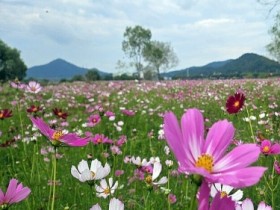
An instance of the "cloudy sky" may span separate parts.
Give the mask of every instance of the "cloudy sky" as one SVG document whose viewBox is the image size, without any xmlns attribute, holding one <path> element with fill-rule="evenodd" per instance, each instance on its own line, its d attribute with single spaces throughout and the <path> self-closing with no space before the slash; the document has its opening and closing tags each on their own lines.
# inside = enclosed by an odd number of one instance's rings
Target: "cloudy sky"
<svg viewBox="0 0 280 210">
<path fill-rule="evenodd" d="M 271 38 L 268 32 L 273 23 L 273 16 L 268 14 L 269 8 L 262 5 L 255 0 L 131 0 L 0 0 L 0 38 L 10 46 L 21 50 L 21 56 L 28 67 L 45 64 L 57 58 L 61 58 L 81 67 L 90 68 L 94 67 L 107 72 L 116 72 L 116 64 L 118 60 L 124 60 L 124 54 L 121 47 L 124 31 L 127 26 L 139 25 L 152 31 L 152 40 L 170 42 L 180 61 L 178 66 L 173 69 L 181 69 L 192 66 L 201 66 L 213 61 L 220 61 L 238 57 L 247 52 L 251 52 L 270 57 L 264 46 L 270 42 Z"/>
</svg>

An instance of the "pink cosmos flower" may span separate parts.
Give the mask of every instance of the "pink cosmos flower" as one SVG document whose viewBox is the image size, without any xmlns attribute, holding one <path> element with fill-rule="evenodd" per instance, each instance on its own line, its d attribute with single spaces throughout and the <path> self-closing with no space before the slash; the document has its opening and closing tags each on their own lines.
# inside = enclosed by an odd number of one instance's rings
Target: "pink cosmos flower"
<svg viewBox="0 0 280 210">
<path fill-rule="evenodd" d="M 277 174 L 280 175 L 280 165 L 278 161 L 275 161 L 274 164 L 274 168 Z"/>
<path fill-rule="evenodd" d="M 41 85 L 35 81 L 30 81 L 26 87 L 26 91 L 28 92 L 35 93 L 35 94 L 41 91 L 42 89 Z"/>
<path fill-rule="evenodd" d="M 75 133 L 70 133 L 64 134 L 63 131 L 59 130 L 55 130 L 53 129 L 48 125 L 40 118 L 34 118 L 32 117 L 30 118 L 33 124 L 34 125 L 40 130 L 42 134 L 46 136 L 51 142 L 52 145 L 56 147 L 63 145 L 63 144 L 66 145 L 75 147 L 84 146 L 88 144 L 88 140 L 85 138 L 81 138 Z"/>
<path fill-rule="evenodd" d="M 196 109 L 190 109 L 182 116 L 181 123 L 181 128 L 179 125 L 175 115 L 171 112 L 166 113 L 164 117 L 164 132 L 170 148 L 173 152 L 179 164 L 179 171 L 189 174 L 198 174 L 203 176 L 208 182 L 225 184 L 237 188 L 250 186 L 256 184 L 260 179 L 266 169 L 263 167 L 247 167 L 257 160 L 261 151 L 258 146 L 254 144 L 245 144 L 237 146 L 233 150 L 226 154 L 225 154 L 228 147 L 230 145 L 234 135 L 234 128 L 232 124 L 226 120 L 216 122 L 210 129 L 205 140 L 204 139 L 204 130 L 203 117 L 200 111 Z"/>
<path fill-rule="evenodd" d="M 0 207 L 2 207 L 2 209 L 8 209 L 9 206 L 15 203 L 17 203 L 23 200 L 28 197 L 28 196 L 31 192 L 31 190 L 27 187 L 23 187 L 22 183 L 19 183 L 18 185 L 18 180 L 14 179 L 11 179 L 8 187 L 6 193 L 4 193 L 0 188 Z"/>
<path fill-rule="evenodd" d="M 261 144 L 260 146 L 261 152 L 265 155 L 267 155 L 280 154 L 280 145 L 277 143 L 276 143 L 272 145 L 272 142 L 266 139 L 262 141 L 261 140 Z"/>
<path fill-rule="evenodd" d="M 96 114 L 92 115 L 89 116 L 87 126 L 89 127 L 93 127 L 96 126 L 99 122 L 100 124 L 101 119 L 100 115 Z"/>
<path fill-rule="evenodd" d="M 94 136 L 89 139 L 95 144 L 112 144 L 113 142 L 112 140 L 107 137 L 103 134 L 95 134 Z M 87 133 L 90 134 L 92 133 Z"/>
</svg>

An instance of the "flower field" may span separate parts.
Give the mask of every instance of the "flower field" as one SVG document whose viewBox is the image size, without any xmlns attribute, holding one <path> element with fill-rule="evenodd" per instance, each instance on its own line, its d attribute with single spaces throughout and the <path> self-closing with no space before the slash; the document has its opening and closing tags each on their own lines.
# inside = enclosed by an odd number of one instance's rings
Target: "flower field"
<svg viewBox="0 0 280 210">
<path fill-rule="evenodd" d="M 219 80 L 167 81 L 157 82 L 119 81 L 88 83 L 83 82 L 42 85 L 36 82 L 3 84 L 0 88 L 0 161 L 1 165 L 0 176 L 0 209 L 30 210 L 99 209 L 173 210 L 239 209 L 243 210 L 260 209 L 280 209 L 280 86 L 280 78 L 249 80 Z"/>
</svg>

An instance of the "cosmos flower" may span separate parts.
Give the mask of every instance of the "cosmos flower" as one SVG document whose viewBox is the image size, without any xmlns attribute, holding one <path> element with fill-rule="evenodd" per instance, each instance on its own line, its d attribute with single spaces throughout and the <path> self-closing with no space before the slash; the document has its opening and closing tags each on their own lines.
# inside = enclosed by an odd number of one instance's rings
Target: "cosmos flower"
<svg viewBox="0 0 280 210">
<path fill-rule="evenodd" d="M 198 210 L 235 210 L 235 203 L 231 198 L 227 196 L 223 196 L 218 192 L 213 199 L 211 203 L 209 202 L 210 190 L 209 184 L 205 181 L 203 181 L 201 185 L 197 194 L 198 206 Z"/>
<path fill-rule="evenodd" d="M 119 199 L 113 198 L 110 201 L 109 206 L 109 210 L 124 210 L 124 205 Z M 92 207 L 90 210 L 101 210 L 101 206 L 100 208 L 99 204 L 97 204 L 93 206 Z"/>
<path fill-rule="evenodd" d="M 94 136 L 90 138 L 90 141 L 95 144 L 112 144 L 113 142 L 112 140 L 107 137 L 103 134 L 95 134 Z"/>
<path fill-rule="evenodd" d="M 274 168 L 277 174 L 280 175 L 280 165 L 278 161 L 275 161 L 274 164 Z"/>
<path fill-rule="evenodd" d="M 16 89 L 19 89 L 24 90 L 26 86 L 23 82 L 22 84 L 17 78 L 15 81 L 11 81 L 10 84 L 10 86 Z"/>
<path fill-rule="evenodd" d="M 43 109 L 39 106 L 31 105 L 27 110 L 28 113 L 36 113 L 41 110 Z"/>
<path fill-rule="evenodd" d="M 49 139 L 52 145 L 56 147 L 60 146 L 65 145 L 76 147 L 84 146 L 88 144 L 88 140 L 85 138 L 81 138 L 75 133 L 70 133 L 64 134 L 63 131 L 59 130 L 55 130 L 53 129 L 48 125 L 40 118 L 36 118 L 32 117 L 30 118 L 33 124 L 34 125 L 39 129 L 41 133 Z"/>
<path fill-rule="evenodd" d="M 243 106 L 244 104 L 245 99 L 245 95 L 241 92 L 239 91 L 240 92 L 236 92 L 233 96 L 229 96 L 226 103 L 226 109 L 229 114 L 234 114 L 239 112 Z"/>
<path fill-rule="evenodd" d="M 58 118 L 65 119 L 68 117 L 68 113 L 67 112 L 63 112 L 62 109 L 55 108 L 51 111 L 53 111 L 54 115 L 58 117 Z"/>
<path fill-rule="evenodd" d="M 248 199 L 248 198 L 244 200 L 241 205 L 237 205 L 236 208 L 236 210 L 254 210 L 254 206 L 251 200 L 252 199 Z M 257 210 L 272 210 L 272 208 L 264 203 L 265 202 L 260 202 L 258 206 Z"/>
<path fill-rule="evenodd" d="M 82 182 L 86 182 L 87 180 L 91 185 L 91 181 L 103 179 L 105 177 L 109 174 L 111 170 L 110 166 L 106 163 L 104 167 L 102 165 L 100 161 L 96 159 L 91 161 L 90 169 L 87 161 L 83 160 L 78 164 L 78 169 L 74 166 L 71 167 L 71 174 L 80 181 Z"/>
<path fill-rule="evenodd" d="M 161 163 L 157 162 L 155 162 L 153 166 L 153 171 L 151 176 L 150 174 L 145 178 L 145 182 L 149 185 L 151 186 L 154 185 L 161 185 L 167 183 L 167 177 L 165 177 L 165 176 L 161 178 L 158 182 L 154 181 L 157 179 L 161 172 L 162 171 L 162 167 Z"/>
<path fill-rule="evenodd" d="M 27 92 L 35 93 L 35 94 L 39 93 L 42 89 L 42 87 L 38 82 L 34 81 L 30 81 L 26 87 L 27 88 L 25 88 Z"/>
<path fill-rule="evenodd" d="M 110 195 L 112 195 L 114 193 L 118 186 L 118 181 L 116 181 L 114 185 L 113 180 L 113 178 L 109 178 L 108 184 L 107 181 L 104 179 L 103 178 L 100 182 L 100 186 L 97 185 L 95 186 L 96 192 L 97 197 L 101 197 L 106 198 Z"/>
<path fill-rule="evenodd" d="M 280 154 L 280 145 L 278 143 L 272 144 L 272 142 L 266 139 L 262 141 L 261 140 L 261 144 L 260 146 L 261 152 L 265 155 L 267 155 Z"/>
<path fill-rule="evenodd" d="M 243 191 L 241 190 L 237 190 L 236 192 L 232 193 L 233 187 L 227 185 L 223 185 L 218 183 L 211 185 L 210 193 L 211 197 L 215 197 L 217 193 L 220 193 L 220 196 L 227 196 L 231 198 L 234 202 L 240 202 L 243 196 Z"/>
<path fill-rule="evenodd" d="M 236 188 L 246 187 L 256 184 L 262 176 L 266 168 L 262 167 L 248 167 L 258 159 L 260 152 L 260 150 L 258 146 L 254 144 L 243 144 L 236 147 L 231 151 L 229 153 L 225 154 L 229 145 L 230 145 L 234 135 L 234 128 L 232 124 L 226 120 L 216 122 L 210 129 L 205 140 L 204 139 L 204 122 L 203 117 L 200 111 L 196 109 L 190 109 L 182 116 L 181 123 L 181 128 L 179 125 L 175 115 L 171 112 L 166 113 L 164 117 L 164 130 L 167 142 L 170 148 L 173 152 L 179 164 L 179 171 L 188 174 L 198 174 L 202 176 L 210 183 L 219 183 L 229 185 Z"/>
<path fill-rule="evenodd" d="M 2 109 L 4 110 L 0 110 L 0 119 L 2 120 L 6 118 L 12 117 L 12 110 L 6 109 Z"/>
<path fill-rule="evenodd" d="M 89 116 L 87 126 L 89 127 L 93 127 L 96 126 L 99 122 L 100 124 L 101 119 L 100 115 L 96 114 L 92 115 Z"/>
<path fill-rule="evenodd" d="M 18 180 L 14 179 L 11 179 L 8 186 L 6 193 L 4 193 L 0 188 L 0 208 L 3 209 L 8 209 L 12 204 L 17 203 L 27 198 L 31 192 L 31 190 L 27 187 L 23 187 L 22 183 L 18 183 Z"/>
</svg>

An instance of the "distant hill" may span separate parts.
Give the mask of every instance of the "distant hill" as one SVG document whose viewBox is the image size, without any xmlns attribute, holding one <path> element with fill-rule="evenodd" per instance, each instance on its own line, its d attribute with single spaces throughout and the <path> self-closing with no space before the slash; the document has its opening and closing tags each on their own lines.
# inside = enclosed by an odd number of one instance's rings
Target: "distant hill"
<svg viewBox="0 0 280 210">
<path fill-rule="evenodd" d="M 27 69 L 27 74 L 26 78 L 44 79 L 51 80 L 71 79 L 73 76 L 78 75 L 85 75 L 88 70 L 88 69 L 80 67 L 77 66 L 62 59 L 55 59 L 49 63 L 42 65 L 32 67 Z M 111 74 L 97 70 L 102 79 L 103 78 Z"/>
<path fill-rule="evenodd" d="M 213 62 L 203 66 L 197 67 L 192 67 L 180 70 L 169 72 L 162 74 L 162 76 L 176 78 L 219 78 L 242 77 L 255 77 L 269 75 L 280 75 L 280 64 L 275 61 L 259 55 L 252 53 L 246 53 L 236 59 L 229 59 L 231 60 Z"/>
</svg>

